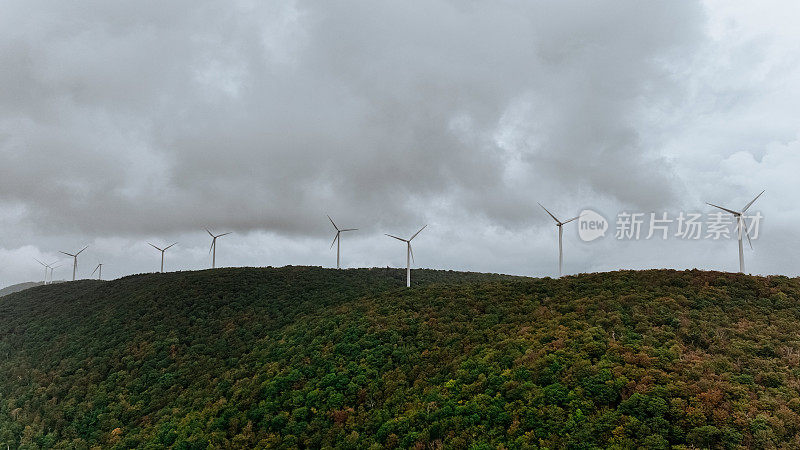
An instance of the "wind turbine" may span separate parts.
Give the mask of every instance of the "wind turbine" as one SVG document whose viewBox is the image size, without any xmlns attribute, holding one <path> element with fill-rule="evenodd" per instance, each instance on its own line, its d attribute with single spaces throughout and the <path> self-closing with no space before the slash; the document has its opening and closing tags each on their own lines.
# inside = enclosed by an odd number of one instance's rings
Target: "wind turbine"
<svg viewBox="0 0 800 450">
<path fill-rule="evenodd" d="M 581 216 L 577 216 L 563 222 L 557 218 L 548 210 L 540 203 L 537 202 L 542 209 L 544 209 L 555 221 L 558 228 L 559 250 L 559 277 L 563 276 L 563 225 L 573 221 L 579 218 Z"/>
<path fill-rule="evenodd" d="M 36 258 L 34 258 L 34 260 L 44 267 L 45 273 L 43 284 L 47 285 L 47 278 L 48 270 L 50 267 L 50 265 L 44 263 Z"/>
<path fill-rule="evenodd" d="M 98 263 L 98 264 L 94 270 L 93 269 L 92 275 L 99 270 L 98 276 L 98 280 L 102 280 L 102 268 L 103 264 L 102 263 Z"/>
<path fill-rule="evenodd" d="M 334 239 L 331 245 L 331 249 L 335 243 L 337 246 L 337 269 L 341 268 L 340 267 L 340 240 L 341 242 L 340 236 L 342 232 L 355 231 L 359 229 L 339 229 L 330 216 L 328 215 L 329 220 L 337 231 Z"/>
<path fill-rule="evenodd" d="M 161 252 L 161 271 L 159 272 L 163 273 L 164 271 L 164 254 L 166 250 L 177 244 L 177 242 L 170 245 L 162 249 L 148 242 L 149 245 Z"/>
<path fill-rule="evenodd" d="M 75 254 L 71 254 L 66 252 L 61 251 L 60 253 L 62 253 L 68 256 L 73 257 L 74 262 L 73 263 L 73 276 L 72 281 L 75 281 L 76 277 L 77 263 L 77 256 L 87 248 L 89 247 L 85 245 L 85 247 L 76 253 Z"/>
<path fill-rule="evenodd" d="M 752 250 L 752 243 L 749 234 L 749 229 L 745 225 L 743 215 L 749 208 L 765 191 L 763 189 L 756 197 L 747 204 L 744 207 L 741 211 L 736 211 L 709 203 L 706 203 L 709 205 L 732 214 L 736 218 L 737 222 L 738 245 L 739 251 L 740 274 L 745 272 L 745 268 L 743 252 L 743 244 L 742 237 L 743 231 L 747 238 L 749 244 Z"/>
<path fill-rule="evenodd" d="M 59 266 L 54 266 L 50 267 L 50 284 L 52 284 L 54 279 L 53 273 L 54 275 L 54 269 L 57 268 L 61 267 L 61 265 L 57 265 Z"/>
<path fill-rule="evenodd" d="M 212 238 L 212 242 L 209 253 L 212 253 L 212 269 L 216 268 L 215 267 L 215 262 L 216 242 L 217 238 L 227 235 L 232 233 L 233 232 L 224 233 L 216 236 L 209 231 L 207 227 L 206 230 L 208 233 Z"/>
<path fill-rule="evenodd" d="M 50 280 L 48 283 L 46 278 L 45 280 L 45 284 L 51 284 L 53 279 L 52 278 L 52 272 L 55 267 L 61 267 L 59 266 L 53 266 L 53 264 L 55 264 L 60 261 L 57 260 L 53 262 L 46 265 L 46 271 L 44 272 L 47 272 L 47 268 L 51 269 L 50 270 L 51 275 Z"/>
<path fill-rule="evenodd" d="M 413 252 L 411 242 L 421 231 L 427 227 L 427 224 L 418 231 L 408 239 L 403 239 L 399 237 L 387 234 L 385 235 L 407 243 L 407 287 L 411 287 L 411 275 L 410 270 L 411 262 L 413 259 Z"/>
</svg>

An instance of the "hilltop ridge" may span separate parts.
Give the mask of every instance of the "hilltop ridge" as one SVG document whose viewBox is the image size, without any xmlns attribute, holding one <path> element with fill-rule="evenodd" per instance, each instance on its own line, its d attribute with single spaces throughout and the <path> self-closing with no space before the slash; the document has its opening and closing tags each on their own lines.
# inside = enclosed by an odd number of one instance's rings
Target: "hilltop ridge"
<svg viewBox="0 0 800 450">
<path fill-rule="evenodd" d="M 13 293 L 22 291 L 29 288 L 44 284 L 41 282 L 22 282 L 24 283 L 19 283 L 7 286 L 1 289 L 0 290 L 0 297 L 2 297 Z"/>
<path fill-rule="evenodd" d="M 783 277 L 756 277 L 715 272 L 660 270 L 584 274 L 556 280 L 415 269 L 413 288 L 405 289 L 403 269 L 327 269 L 308 267 L 224 269 L 130 276 L 109 282 L 90 280 L 36 287 L 4 297 L 0 304 L 0 382 L 0 443 L 30 448 L 151 447 L 197 448 L 220 447 L 437 447 L 578 448 L 763 447 L 800 445 L 800 280 Z"/>
</svg>

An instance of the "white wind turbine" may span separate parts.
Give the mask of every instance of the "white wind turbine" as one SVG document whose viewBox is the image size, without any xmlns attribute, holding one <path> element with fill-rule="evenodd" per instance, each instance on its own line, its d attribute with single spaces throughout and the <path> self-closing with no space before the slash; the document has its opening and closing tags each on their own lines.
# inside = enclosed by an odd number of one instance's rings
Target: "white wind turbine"
<svg viewBox="0 0 800 450">
<path fill-rule="evenodd" d="M 43 284 L 47 285 L 48 283 L 47 279 L 48 275 L 48 270 L 51 269 L 52 264 L 55 264 L 57 261 L 52 262 L 54 263 L 46 264 L 39 260 L 35 258 L 34 258 L 38 263 L 44 267 L 45 273 Z"/>
<path fill-rule="evenodd" d="M 52 275 L 53 269 L 61 266 L 52 266 L 60 261 L 56 260 L 51 263 L 48 264 L 46 268 L 46 269 L 49 268 L 50 272 L 50 279 L 48 283 L 47 279 L 45 284 L 51 284 L 53 280 Z"/>
<path fill-rule="evenodd" d="M 745 273 L 745 268 L 743 252 L 743 246 L 742 235 L 745 234 L 752 250 L 752 243 L 749 234 L 749 227 L 746 226 L 743 216 L 744 214 L 749 208 L 765 191 L 763 190 L 756 197 L 747 204 L 744 207 L 741 211 L 736 211 L 709 203 L 706 203 L 709 205 L 732 214 L 737 219 L 737 229 L 739 253 L 740 273 Z"/>
<path fill-rule="evenodd" d="M 212 243 L 210 249 L 210 253 L 212 253 L 212 269 L 216 268 L 215 267 L 216 242 L 217 238 L 227 235 L 231 234 L 233 232 L 222 233 L 224 234 L 216 235 L 216 236 L 212 233 L 206 228 L 207 233 L 212 237 Z"/>
<path fill-rule="evenodd" d="M 98 263 L 98 264 L 94 270 L 93 269 L 92 275 L 99 270 L 98 276 L 98 280 L 102 280 L 102 268 L 103 264 L 102 263 Z"/>
<path fill-rule="evenodd" d="M 563 222 L 557 218 L 548 210 L 540 203 L 537 202 L 542 209 L 544 209 L 555 221 L 558 229 L 559 251 L 559 277 L 563 277 L 563 229 L 563 225 L 573 221 L 579 218 L 581 216 L 577 216 Z"/>
<path fill-rule="evenodd" d="M 339 229 L 330 216 L 328 215 L 329 220 L 337 231 L 334 239 L 331 245 L 331 249 L 335 243 L 337 246 L 337 269 L 341 268 L 340 267 L 340 244 L 341 240 L 340 236 L 342 232 L 355 231 L 359 229 Z"/>
<path fill-rule="evenodd" d="M 388 236 L 404 242 L 407 244 L 407 287 L 411 287 L 411 275 L 410 270 L 411 262 L 414 258 L 412 249 L 411 242 L 421 231 L 427 227 L 427 224 L 418 231 L 408 239 L 403 239 L 399 237 L 387 234 L 386 235 Z"/>
<path fill-rule="evenodd" d="M 58 266 L 51 266 L 50 269 L 50 282 L 48 283 L 52 284 L 54 279 L 53 275 L 54 273 L 54 269 L 57 268 L 61 267 L 61 265 L 56 265 Z"/>
<path fill-rule="evenodd" d="M 170 245 L 162 249 L 148 242 L 149 245 L 161 252 L 161 268 L 160 272 L 163 273 L 164 271 L 164 255 L 166 250 L 167 250 L 178 243 L 177 242 Z"/>
<path fill-rule="evenodd" d="M 76 253 L 75 254 L 71 254 L 66 252 L 61 251 L 60 253 L 62 253 L 68 256 L 73 257 L 73 276 L 72 281 L 75 281 L 76 277 L 77 263 L 77 256 L 87 248 L 89 247 L 85 245 L 85 247 Z"/>
</svg>

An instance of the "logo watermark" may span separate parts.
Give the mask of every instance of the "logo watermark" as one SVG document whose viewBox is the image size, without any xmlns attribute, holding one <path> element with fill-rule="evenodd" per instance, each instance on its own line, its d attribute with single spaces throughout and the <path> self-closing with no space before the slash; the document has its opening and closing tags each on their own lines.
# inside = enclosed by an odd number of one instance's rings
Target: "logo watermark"
<svg viewBox="0 0 800 450">
<path fill-rule="evenodd" d="M 590 209 L 584 209 L 580 214 L 578 221 L 578 228 L 580 239 L 586 243 L 605 236 L 609 226 L 608 221 L 599 213 Z"/>
<path fill-rule="evenodd" d="M 707 239 L 714 240 L 739 238 L 738 220 L 732 215 L 721 211 L 704 214 L 693 212 L 680 212 L 676 215 L 665 212 L 651 212 L 647 213 L 624 211 L 616 215 L 614 237 L 618 240 L 645 240 L 656 239 L 665 240 L 670 239 L 693 240 Z M 586 243 L 606 236 L 610 225 L 603 215 L 591 209 L 583 209 L 578 222 L 578 231 L 580 239 Z M 762 222 L 764 217 L 760 212 L 740 216 L 743 220 L 742 234 L 748 234 L 751 240 L 758 239 Z"/>
</svg>

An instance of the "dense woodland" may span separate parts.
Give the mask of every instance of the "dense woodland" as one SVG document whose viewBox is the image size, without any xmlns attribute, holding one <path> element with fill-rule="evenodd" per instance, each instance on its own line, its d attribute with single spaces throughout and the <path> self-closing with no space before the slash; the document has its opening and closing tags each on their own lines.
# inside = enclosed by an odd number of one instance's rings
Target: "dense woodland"
<svg viewBox="0 0 800 450">
<path fill-rule="evenodd" d="M 37 287 L 0 298 L 0 447 L 23 448 L 304 448 L 334 447 L 349 448 L 800 448 L 800 280 L 783 277 L 764 278 L 702 271 L 630 271 L 575 276 L 559 280 L 422 270 L 413 271 L 415 287 L 404 289 L 404 271 L 393 269 L 332 270 L 304 267 L 236 269 L 131 276 L 110 282 L 84 281 Z"/>
</svg>

